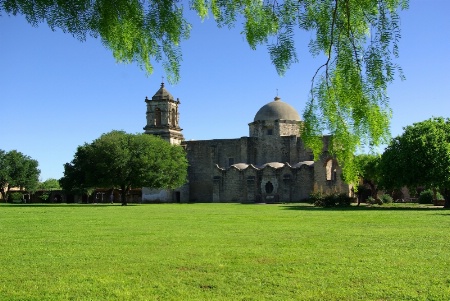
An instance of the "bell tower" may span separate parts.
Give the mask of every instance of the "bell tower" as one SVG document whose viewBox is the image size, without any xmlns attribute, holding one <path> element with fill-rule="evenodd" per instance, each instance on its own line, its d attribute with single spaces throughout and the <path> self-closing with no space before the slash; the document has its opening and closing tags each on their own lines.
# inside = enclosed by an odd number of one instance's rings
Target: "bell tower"
<svg viewBox="0 0 450 301">
<path fill-rule="evenodd" d="M 147 124 L 144 128 L 146 134 L 149 134 L 159 136 L 172 144 L 180 144 L 184 139 L 182 134 L 182 130 L 179 125 L 179 114 L 178 107 L 180 103 L 179 99 L 175 99 L 165 88 L 163 83 L 161 83 L 161 87 L 154 95 L 151 99 L 145 98 L 147 106 L 146 116 Z"/>
</svg>

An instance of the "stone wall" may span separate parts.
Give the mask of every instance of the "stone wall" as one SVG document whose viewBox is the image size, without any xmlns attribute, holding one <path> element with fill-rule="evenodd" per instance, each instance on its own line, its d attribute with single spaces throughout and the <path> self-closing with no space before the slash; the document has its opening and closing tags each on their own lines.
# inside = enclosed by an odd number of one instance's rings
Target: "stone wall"
<svg viewBox="0 0 450 301">
<path fill-rule="evenodd" d="M 295 136 L 299 137 L 300 135 L 300 122 L 294 121 L 289 121 L 280 120 L 278 123 L 279 130 L 278 131 L 280 136 Z M 276 121 L 275 121 L 276 123 L 278 122 Z"/>
<path fill-rule="evenodd" d="M 299 167 L 292 167 L 288 165 L 280 164 L 283 167 L 274 167 L 267 165 L 260 169 L 250 165 L 244 169 L 240 169 L 233 167 L 226 169 L 217 167 L 213 180 L 214 184 L 214 202 L 297 202 L 306 199 L 309 195 L 313 188 L 314 174 L 314 166 L 305 164 Z"/>
<path fill-rule="evenodd" d="M 320 192 L 324 194 L 343 193 L 350 195 L 351 193 L 351 187 L 343 181 L 342 176 L 342 170 L 337 161 L 326 151 L 321 157 L 319 161 L 315 162 L 314 177 L 314 192 Z M 332 165 L 331 170 L 331 179 L 327 179 L 327 170 L 326 166 L 328 161 L 331 161 Z"/>
<path fill-rule="evenodd" d="M 312 162 L 313 157 L 311 151 L 305 148 L 301 139 L 295 135 L 287 136 L 268 135 L 260 137 L 244 137 L 237 139 L 223 139 L 183 142 L 189 163 L 188 176 L 189 202 L 293 202 L 307 199 L 312 191 L 320 191 L 324 193 L 341 192 L 349 193 L 349 187 L 342 180 L 340 175 L 341 169 L 334 160 L 333 170 L 336 169 L 336 174 L 332 180 L 326 180 L 326 161 L 332 159 L 326 150 L 318 162 Z M 283 163 L 275 168 L 263 165 L 272 162 Z M 329 138 L 325 137 L 324 141 L 328 146 Z M 300 161 L 308 164 L 300 165 Z M 248 168 L 245 164 L 251 164 Z"/>
<path fill-rule="evenodd" d="M 184 141 L 183 144 L 186 149 L 189 166 L 188 170 L 189 192 L 189 201 L 196 202 L 213 202 L 213 181 L 214 169 L 216 164 L 220 166 L 228 167 L 233 164 L 241 162 L 245 162 L 254 155 L 248 152 L 248 146 L 252 142 L 247 138 L 239 139 L 222 139 L 194 141 Z"/>
<path fill-rule="evenodd" d="M 255 121 L 249 124 L 249 137 L 258 137 L 260 138 L 268 136 L 295 136 L 300 137 L 300 132 L 301 122 L 297 121 L 279 120 L 272 121 L 270 120 L 265 120 L 261 121 Z"/>
</svg>

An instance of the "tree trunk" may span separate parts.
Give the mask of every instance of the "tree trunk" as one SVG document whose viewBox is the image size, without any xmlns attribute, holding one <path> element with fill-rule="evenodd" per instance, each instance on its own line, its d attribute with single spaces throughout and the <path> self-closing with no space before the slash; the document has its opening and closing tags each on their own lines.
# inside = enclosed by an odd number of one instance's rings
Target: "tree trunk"
<svg viewBox="0 0 450 301">
<path fill-rule="evenodd" d="M 2 195 L 3 200 L 4 198 L 5 203 L 8 203 L 9 194 L 10 186 L 9 184 L 7 185 L 0 190 Z"/>
<path fill-rule="evenodd" d="M 127 197 L 128 187 L 127 187 L 124 185 L 122 185 L 121 188 L 121 198 L 122 206 L 126 206 L 127 204 Z"/>
<path fill-rule="evenodd" d="M 450 189 L 446 188 L 444 190 L 444 197 L 445 201 L 444 206 L 443 208 L 448 209 L 450 208 Z"/>
<path fill-rule="evenodd" d="M 371 188 L 371 192 L 372 198 L 374 198 L 376 201 L 378 198 L 378 191 L 375 184 L 371 182 L 369 184 Z"/>
</svg>

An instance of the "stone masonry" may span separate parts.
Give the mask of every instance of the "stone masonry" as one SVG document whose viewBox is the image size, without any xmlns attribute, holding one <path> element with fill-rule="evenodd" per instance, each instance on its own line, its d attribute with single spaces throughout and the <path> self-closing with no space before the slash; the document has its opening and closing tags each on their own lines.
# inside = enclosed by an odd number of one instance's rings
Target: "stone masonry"
<svg viewBox="0 0 450 301">
<path fill-rule="evenodd" d="M 177 189 L 168 191 L 153 190 L 143 187 L 142 197 L 143 201 L 174 202 L 294 202 L 304 200 L 313 192 L 334 193 L 350 193 L 350 187 L 341 180 L 341 170 L 335 159 L 328 152 L 329 136 L 323 136 L 324 146 L 322 155 L 315 161 L 312 152 L 305 147 L 301 138 L 302 121 L 294 108 L 277 97 L 258 110 L 253 121 L 249 124 L 249 136 L 235 139 L 218 139 L 194 141 L 184 141 L 179 124 L 179 99 L 175 100 L 162 83 L 161 87 L 151 99 L 146 98 L 147 110 L 146 114 L 147 124 L 144 128 L 145 133 L 159 136 L 173 144 L 179 144 L 185 148 L 189 163 L 187 184 Z"/>
</svg>

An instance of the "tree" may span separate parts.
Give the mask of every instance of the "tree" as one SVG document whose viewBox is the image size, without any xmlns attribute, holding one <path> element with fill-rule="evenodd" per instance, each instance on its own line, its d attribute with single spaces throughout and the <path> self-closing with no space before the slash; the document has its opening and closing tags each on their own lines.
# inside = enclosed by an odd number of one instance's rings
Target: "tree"
<svg viewBox="0 0 450 301">
<path fill-rule="evenodd" d="M 96 187 L 119 187 L 121 191 L 122 206 L 127 204 L 126 196 L 131 187 L 150 187 L 158 189 L 170 189 L 178 187 L 184 184 L 187 176 L 187 162 L 184 151 L 181 146 L 172 145 L 158 137 L 145 134 L 130 134 L 120 131 L 111 131 L 90 143 L 79 146 L 72 162 L 65 164 L 64 177 L 59 181 L 64 189 L 72 189 L 76 187 L 84 189 Z"/>
<path fill-rule="evenodd" d="M 426 120 L 406 127 L 403 134 L 393 139 L 381 157 L 380 168 L 382 183 L 384 187 L 399 188 L 403 186 L 412 187 L 424 186 L 426 188 L 435 189 L 439 189 L 445 197 L 445 207 L 449 209 L 450 193 L 450 119 L 446 119 L 439 117 Z"/>
<path fill-rule="evenodd" d="M 53 178 L 49 178 L 43 182 L 40 182 L 38 186 L 38 189 L 45 190 L 57 190 L 62 189 L 58 180 Z"/>
<path fill-rule="evenodd" d="M 388 105 L 387 88 L 397 73 L 402 77 L 401 69 L 392 60 L 398 56 L 398 42 L 400 38 L 400 20 L 397 10 L 408 8 L 408 0 L 267 0 L 263 1 L 247 0 L 222 0 L 218 1 L 194 0 L 184 2 L 175 0 L 73 0 L 59 1 L 37 0 L 0 0 L 0 10 L 12 15 L 23 14 L 33 26 L 45 21 L 52 29 L 59 28 L 83 41 L 87 36 L 100 37 L 104 45 L 111 50 L 117 60 L 123 62 L 135 62 L 151 74 L 153 69 L 151 60 L 162 61 L 170 82 L 178 82 L 181 57 L 180 42 L 189 37 L 191 26 L 184 15 L 186 8 L 195 10 L 201 18 L 206 18 L 211 12 L 219 27 L 230 26 L 243 21 L 243 33 L 252 50 L 261 45 L 267 45 L 270 57 L 278 73 L 283 74 L 294 63 L 298 61 L 294 36 L 297 29 L 313 32 L 313 38 L 308 45 L 312 55 L 323 58 L 323 63 L 312 76 L 309 102 L 303 114 L 304 122 L 303 139 L 318 158 L 322 149 L 321 135 L 325 130 L 334 136 L 329 150 L 337 157 L 343 169 L 344 180 L 355 183 L 358 177 L 353 154 L 362 143 L 373 146 L 388 142 L 391 112 Z"/>
<path fill-rule="evenodd" d="M 366 154 L 356 155 L 355 160 L 359 176 L 363 183 L 369 185 L 371 190 L 371 198 L 377 199 L 378 188 L 378 184 L 380 179 L 380 173 L 378 167 L 380 160 L 380 156 L 376 155 Z M 358 187 L 358 206 L 361 201 L 361 195 L 363 192 Z"/>
<path fill-rule="evenodd" d="M 38 189 L 43 190 L 42 194 L 40 195 L 40 199 L 43 201 L 47 201 L 51 194 L 52 189 L 53 190 L 57 190 L 61 189 L 61 187 L 58 180 L 57 179 L 49 178 L 43 182 L 39 182 L 38 187 Z"/>
<path fill-rule="evenodd" d="M 87 196 L 91 195 L 94 190 L 85 180 L 85 173 L 82 169 L 81 164 L 83 162 L 82 156 L 83 148 L 80 146 L 74 158 L 71 163 L 64 164 L 64 175 L 59 181 L 60 186 L 68 193 L 81 194 L 81 195 L 86 194 Z"/>
<path fill-rule="evenodd" d="M 10 189 L 14 187 L 24 190 L 32 191 L 37 187 L 40 171 L 38 168 L 38 162 L 30 157 L 23 154 L 15 150 L 7 152 L 0 150 L 0 191 L 4 200 L 8 200 Z"/>
</svg>

